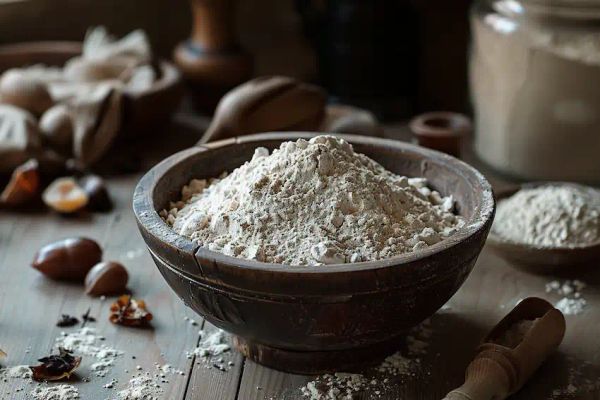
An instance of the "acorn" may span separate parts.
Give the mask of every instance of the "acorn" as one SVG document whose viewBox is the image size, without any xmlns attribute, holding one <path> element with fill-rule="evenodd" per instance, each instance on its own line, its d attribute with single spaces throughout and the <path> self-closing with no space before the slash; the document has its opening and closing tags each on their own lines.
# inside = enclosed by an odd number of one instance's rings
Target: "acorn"
<svg viewBox="0 0 600 400">
<path fill-rule="evenodd" d="M 42 116 L 39 123 L 39 127 L 43 137 L 50 146 L 62 154 L 66 155 L 70 155 L 72 151 L 73 127 L 71 116 L 68 106 L 64 104 L 58 104 L 47 110 Z"/>
<path fill-rule="evenodd" d="M 125 291 L 128 280 L 128 273 L 124 266 L 117 262 L 100 262 L 90 269 L 85 278 L 85 290 L 88 295 L 95 296 L 115 294 L 121 294 Z"/>
<path fill-rule="evenodd" d="M 57 241 L 44 246 L 37 252 L 32 263 L 32 267 L 38 270 L 45 275 L 53 279 L 62 280 L 83 281 L 87 274 L 93 266 L 100 262 L 102 258 L 102 250 L 98 243 L 91 239 L 80 237 L 74 237 Z"/>
<path fill-rule="evenodd" d="M 10 104 L 28 111 L 38 116 L 42 114 L 53 105 L 53 101 L 45 84 L 33 77 L 28 76 L 20 70 L 12 69 L 5 72 L 0 79 L 0 103 Z"/>
<path fill-rule="evenodd" d="M 200 141 L 202 143 L 232 137 L 260 132 L 277 131 L 302 130 L 314 131 L 318 128 L 323 118 L 327 96 L 326 92 L 318 86 L 304 83 L 289 77 L 279 76 L 267 76 L 253 79 L 233 89 L 222 98 L 216 110 L 214 119 Z"/>
</svg>

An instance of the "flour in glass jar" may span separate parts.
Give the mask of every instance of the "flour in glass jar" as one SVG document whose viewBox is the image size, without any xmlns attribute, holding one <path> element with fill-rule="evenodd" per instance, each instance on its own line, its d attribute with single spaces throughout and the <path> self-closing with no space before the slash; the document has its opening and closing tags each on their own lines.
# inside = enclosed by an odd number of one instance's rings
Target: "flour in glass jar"
<svg viewBox="0 0 600 400">
<path fill-rule="evenodd" d="M 286 265 L 324 265 L 379 260 L 426 248 L 447 238 L 464 225 L 464 219 L 454 213 L 454 199 L 429 188 L 425 179 L 419 177 L 411 178 L 394 174 L 363 154 L 356 153 L 351 145 L 342 139 L 331 136 L 318 136 L 308 141 L 303 139 L 284 143 L 270 154 L 266 148 L 257 147 L 251 160 L 229 174 L 212 180 L 195 179 L 183 188 L 181 201 L 171 203 L 170 208 L 160 213 L 164 220 L 177 232 L 212 250 L 236 257 Z"/>
</svg>

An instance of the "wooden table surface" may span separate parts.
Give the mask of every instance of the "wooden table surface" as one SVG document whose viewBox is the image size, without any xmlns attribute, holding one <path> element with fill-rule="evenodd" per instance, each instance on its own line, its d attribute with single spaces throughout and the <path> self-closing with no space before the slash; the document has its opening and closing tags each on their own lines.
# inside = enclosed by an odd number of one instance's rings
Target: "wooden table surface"
<svg viewBox="0 0 600 400">
<path fill-rule="evenodd" d="M 50 354 L 55 339 L 62 331 L 71 332 L 78 328 L 59 328 L 54 325 L 62 313 L 80 315 L 89 308 L 98 321 L 89 325 L 106 337 L 106 345 L 125 351 L 105 378 L 95 377 L 84 363 L 71 383 L 79 389 L 81 398 L 87 400 L 114 399 L 140 365 L 143 371 L 154 371 L 156 364 L 169 364 L 184 371 L 184 375 L 169 375 L 169 383 L 162 385 L 164 399 L 240 400 L 263 399 L 301 399 L 300 387 L 315 378 L 284 373 L 257 365 L 232 351 L 224 357 L 233 364 L 226 373 L 185 355 L 198 344 L 200 329 L 214 329 L 185 306 L 168 287 L 153 264 L 135 225 L 131 204 L 133 189 L 141 173 L 108 178 L 109 189 L 116 204 L 114 211 L 106 214 L 91 214 L 81 218 L 65 218 L 48 212 L 22 213 L 0 211 L 0 347 L 9 355 L 0 361 L 1 366 L 32 365 L 40 357 Z M 358 394 L 359 399 L 440 399 L 451 389 L 460 385 L 467 365 L 480 338 L 521 299 L 528 296 L 540 296 L 556 303 L 559 295 L 545 293 L 545 283 L 557 277 L 537 276 L 516 270 L 485 248 L 472 274 L 446 307 L 431 318 L 432 333 L 420 367 L 409 377 L 391 378 L 387 388 L 378 394 L 371 390 Z M 102 300 L 86 296 L 80 285 L 60 283 L 46 279 L 29 266 L 34 252 L 48 242 L 75 234 L 95 238 L 105 249 L 105 260 L 120 260 L 130 271 L 129 287 L 135 296 L 144 299 L 154 316 L 151 329 L 135 329 L 112 325 L 107 318 L 111 299 Z M 594 272 L 596 265 L 591 265 L 590 271 L 577 277 L 589 284 L 582 293 L 588 303 L 583 314 L 567 317 L 567 333 L 563 344 L 514 399 L 600 399 L 600 273 Z M 180 116 L 177 123 L 165 135 L 160 146 L 153 146 L 147 153 L 143 148 L 148 143 L 141 143 L 139 153 L 148 154 L 149 164 L 177 150 L 192 145 L 199 133 L 188 127 L 201 125 L 198 121 Z M 31 399 L 30 392 L 34 385 L 27 380 L 0 379 L 0 399 Z M 390 127 L 385 135 L 396 138 L 405 138 L 405 129 Z M 112 378 L 118 381 L 113 388 L 103 388 Z M 504 183 L 487 174 L 496 185 Z M 190 323 L 186 316 L 195 319 L 197 325 Z"/>
</svg>

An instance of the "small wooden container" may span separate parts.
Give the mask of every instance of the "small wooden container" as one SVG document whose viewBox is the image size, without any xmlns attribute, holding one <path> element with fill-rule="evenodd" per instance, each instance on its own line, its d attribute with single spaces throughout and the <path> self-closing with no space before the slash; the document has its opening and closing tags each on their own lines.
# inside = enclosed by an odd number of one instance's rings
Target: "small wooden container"
<svg viewBox="0 0 600 400">
<path fill-rule="evenodd" d="M 469 118 L 462 114 L 450 112 L 432 112 L 419 115 L 411 120 L 409 126 L 416 139 L 416 142 L 421 146 L 440 151 L 456 157 L 460 157 L 462 142 L 463 138 L 472 132 L 472 124 Z"/>
</svg>

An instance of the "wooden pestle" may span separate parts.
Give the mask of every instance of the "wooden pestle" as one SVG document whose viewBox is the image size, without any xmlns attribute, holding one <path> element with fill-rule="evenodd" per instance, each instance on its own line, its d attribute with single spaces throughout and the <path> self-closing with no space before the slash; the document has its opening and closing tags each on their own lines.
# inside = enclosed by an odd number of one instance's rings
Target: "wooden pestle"
<svg viewBox="0 0 600 400">
<path fill-rule="evenodd" d="M 241 49 L 237 41 L 234 29 L 235 11 L 235 0 L 190 0 L 193 19 L 193 25 L 190 38 L 182 42 L 175 48 L 173 56 L 175 62 L 193 88 L 192 94 L 197 106 L 206 111 L 212 111 L 220 98 L 230 89 L 250 78 L 252 74 L 253 62 L 252 57 Z"/>
<path fill-rule="evenodd" d="M 462 386 L 452 391 L 446 395 L 445 400 L 501 400 L 518 391 L 547 357 L 551 353 L 558 347 L 564 336 L 566 324 L 562 313 L 545 300 L 534 297 L 523 299 L 505 318 L 500 321 L 484 339 L 482 344 L 478 348 L 474 359 L 467 368 L 465 382 Z M 516 324 L 523 321 L 537 319 L 525 334 L 520 342 L 513 348 L 498 344 L 501 338 Z"/>
</svg>

